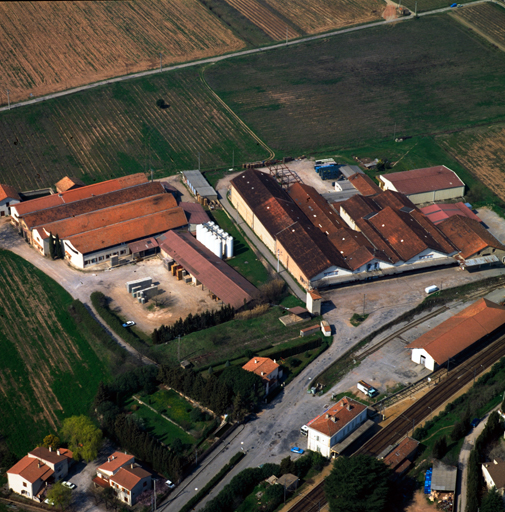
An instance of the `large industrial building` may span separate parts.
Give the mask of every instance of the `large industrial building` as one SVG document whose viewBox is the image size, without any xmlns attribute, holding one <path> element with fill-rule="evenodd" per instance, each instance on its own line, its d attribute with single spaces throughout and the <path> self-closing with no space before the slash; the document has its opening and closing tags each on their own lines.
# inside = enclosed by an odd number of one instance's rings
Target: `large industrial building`
<svg viewBox="0 0 505 512">
<path fill-rule="evenodd" d="M 169 230 L 188 226 L 188 222 L 184 212 L 171 193 L 167 193 L 162 184 L 158 182 L 148 183 L 143 173 L 88 186 L 79 186 L 60 193 L 18 204 L 13 209 L 12 222 L 18 227 L 19 233 L 43 255 L 50 255 L 51 243 L 57 236 L 62 245 L 65 259 L 75 266 L 83 269 L 107 262 L 115 262 L 132 254 L 132 249 L 138 252 L 137 244 Z M 61 189 L 70 184 L 62 185 L 60 180 Z"/>
</svg>

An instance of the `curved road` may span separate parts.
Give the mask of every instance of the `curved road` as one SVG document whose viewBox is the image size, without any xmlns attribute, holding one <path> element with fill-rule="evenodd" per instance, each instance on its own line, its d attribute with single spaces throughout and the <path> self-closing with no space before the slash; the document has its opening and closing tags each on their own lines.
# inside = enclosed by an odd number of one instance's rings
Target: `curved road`
<svg viewBox="0 0 505 512">
<path fill-rule="evenodd" d="M 209 58 L 165 67 L 162 70 L 158 69 L 141 72 L 108 79 L 82 86 L 24 101 L 16 103 L 12 103 L 8 106 L 0 107 L 0 112 L 12 109 L 35 104 L 52 99 L 110 84 L 137 78 L 154 75 L 163 72 L 168 72 L 207 64 L 211 64 L 230 59 L 292 46 L 339 35 L 380 26 L 397 22 L 409 21 L 415 19 L 413 15 L 389 21 L 380 21 L 325 33 L 317 35 L 305 37 L 290 41 L 252 49 L 240 51 Z M 454 10 L 448 7 L 418 14 L 419 17 Z M 491 2 L 501 4 L 495 0 L 478 0 L 471 5 L 479 3 Z"/>
</svg>

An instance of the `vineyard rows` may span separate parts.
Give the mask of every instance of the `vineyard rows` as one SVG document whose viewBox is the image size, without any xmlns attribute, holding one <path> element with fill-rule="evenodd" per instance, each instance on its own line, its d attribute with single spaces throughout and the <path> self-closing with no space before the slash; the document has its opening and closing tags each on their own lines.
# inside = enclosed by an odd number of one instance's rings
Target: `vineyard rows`
<svg viewBox="0 0 505 512">
<path fill-rule="evenodd" d="M 233 7 L 253 23 L 259 27 L 274 40 L 284 40 L 286 37 L 286 29 L 288 29 L 288 39 L 300 36 L 294 29 L 290 27 L 270 10 L 262 5 L 256 0 L 226 0 L 228 4 Z"/>
<path fill-rule="evenodd" d="M 498 46 L 505 52 L 505 8 L 492 3 L 484 3 L 467 7 L 463 9 L 459 9 L 456 13 L 457 17 L 466 22 L 469 26 L 473 28 L 480 34 Z"/>
<path fill-rule="evenodd" d="M 197 0 L 149 0 L 142 2 L 126 1 L 112 2 L 0 2 L 0 38 L 2 50 L 2 65 L 0 71 L 1 103 L 7 103 L 5 89 L 9 89 L 11 101 L 27 99 L 31 93 L 37 96 L 124 74 L 158 67 L 160 51 L 164 65 L 207 57 L 241 49 L 245 44 Z"/>
<path fill-rule="evenodd" d="M 4 113 L 0 117 L 0 167 L 2 171 L 2 181 L 23 190 L 52 185 L 65 175 L 73 175 L 87 182 L 99 181 L 135 172 L 147 171 L 151 166 L 156 172 L 156 176 L 171 174 L 180 170 L 197 168 L 199 153 L 202 169 L 231 166 L 233 151 L 236 163 L 264 158 L 268 156 L 234 116 L 222 108 L 218 98 L 201 82 L 197 69 L 132 81 L 126 85 L 117 84 L 58 99 L 31 107 L 29 116 L 21 109 Z M 155 105 L 158 98 L 163 98 L 168 107 L 163 109 Z"/>
<path fill-rule="evenodd" d="M 310 34 L 319 33 L 346 26 L 363 23 L 379 19 L 381 16 L 386 4 L 383 0 L 338 0 L 330 2 L 326 0 L 312 0 L 308 2 L 305 0 L 291 0 L 287 2 L 284 0 L 266 0 L 267 3 L 288 19 Z"/>
</svg>

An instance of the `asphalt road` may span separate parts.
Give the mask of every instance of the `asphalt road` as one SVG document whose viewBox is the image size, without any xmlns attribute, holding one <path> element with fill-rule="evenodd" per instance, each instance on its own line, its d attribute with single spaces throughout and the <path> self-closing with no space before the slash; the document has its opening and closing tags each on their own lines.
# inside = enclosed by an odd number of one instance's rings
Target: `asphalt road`
<svg viewBox="0 0 505 512">
<path fill-rule="evenodd" d="M 12 103 L 8 106 L 1 107 L 0 112 L 12 109 L 36 104 L 41 102 L 114 83 L 121 82 L 141 77 L 155 75 L 161 72 L 168 72 L 208 64 L 216 63 L 221 61 L 253 54 L 266 52 L 278 49 L 301 44 L 308 42 L 375 27 L 398 22 L 406 22 L 414 19 L 414 16 L 406 17 L 388 21 L 380 21 L 363 25 L 333 31 L 317 35 L 305 37 L 290 41 L 252 49 L 227 54 L 210 58 L 165 67 L 161 70 L 158 68 L 151 70 L 127 75 L 108 79 L 82 86 L 24 101 L 16 103 Z M 426 16 L 447 11 L 454 10 L 449 7 L 420 13 L 418 16 Z M 495 0 L 478 0 L 471 5 L 490 1 L 502 5 Z"/>
</svg>

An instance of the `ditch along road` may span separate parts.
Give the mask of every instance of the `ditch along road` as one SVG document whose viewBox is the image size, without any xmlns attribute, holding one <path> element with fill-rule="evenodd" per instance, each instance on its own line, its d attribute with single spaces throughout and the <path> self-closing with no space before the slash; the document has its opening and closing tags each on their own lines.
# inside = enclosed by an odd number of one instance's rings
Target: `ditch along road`
<svg viewBox="0 0 505 512">
<path fill-rule="evenodd" d="M 66 90 L 11 104 L 0 108 L 0 112 L 26 106 L 32 105 L 45 101 L 92 89 L 103 86 L 133 79 L 155 75 L 164 72 L 174 71 L 209 64 L 213 64 L 225 60 L 269 51 L 327 38 L 360 30 L 364 30 L 397 22 L 403 22 L 415 19 L 414 15 L 411 16 L 389 20 L 380 21 L 348 28 L 336 30 L 322 34 L 304 37 L 286 42 L 250 49 L 185 63 L 158 68 L 151 70 L 121 76 Z M 451 7 L 447 7 L 417 14 L 419 17 L 426 16 L 453 10 Z M 480 3 L 492 2 L 502 5 L 495 0 L 477 0 L 469 5 L 474 5 Z M 269 148 L 266 149 L 270 152 Z"/>
<path fill-rule="evenodd" d="M 446 403 L 463 388 L 488 369 L 502 357 L 505 356 L 505 336 L 502 330 L 499 334 L 495 335 L 492 342 L 485 348 L 447 373 L 434 388 L 419 399 L 356 451 L 353 455 L 365 454 L 375 458 L 386 448 L 397 443 L 404 437 L 412 433 L 416 426 L 421 424 L 434 412 Z M 324 496 L 324 480 L 314 488 L 291 508 L 289 512 L 315 512 L 327 502 Z"/>
</svg>

